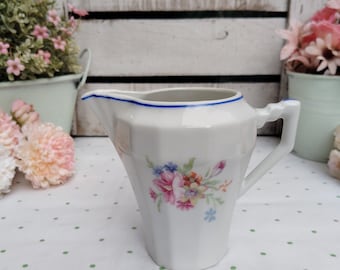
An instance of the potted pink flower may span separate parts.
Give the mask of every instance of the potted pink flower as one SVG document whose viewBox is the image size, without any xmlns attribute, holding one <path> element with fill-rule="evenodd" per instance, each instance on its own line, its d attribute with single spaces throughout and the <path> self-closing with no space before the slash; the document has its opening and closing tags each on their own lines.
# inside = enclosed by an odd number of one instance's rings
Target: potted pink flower
<svg viewBox="0 0 340 270">
<path fill-rule="evenodd" d="M 278 33 L 286 42 L 281 51 L 280 58 L 283 61 L 288 74 L 288 97 L 301 101 L 301 109 L 300 118 L 294 150 L 300 156 L 309 159 L 321 162 L 327 162 L 330 151 L 332 147 L 333 135 L 335 129 L 340 123 L 340 22 L 340 0 L 329 0 L 321 10 L 316 11 L 310 19 L 303 23 L 296 21 L 291 21 L 288 30 L 279 30 Z"/>
<path fill-rule="evenodd" d="M 57 124 L 63 127 L 66 131 L 70 131 L 77 91 L 85 82 L 90 63 L 90 53 L 87 49 L 81 53 L 73 37 L 79 25 L 79 20 L 72 15 L 80 17 L 87 15 L 85 10 L 78 9 L 70 4 L 64 7 L 63 13 L 57 9 L 56 1 L 46 0 L 2 0 L 0 6 L 0 106 L 4 111 L 9 112 L 11 103 L 16 99 L 20 98 L 34 105 L 36 109 L 40 112 L 43 119 Z M 79 64 L 86 55 L 88 61 L 84 68 Z"/>
</svg>

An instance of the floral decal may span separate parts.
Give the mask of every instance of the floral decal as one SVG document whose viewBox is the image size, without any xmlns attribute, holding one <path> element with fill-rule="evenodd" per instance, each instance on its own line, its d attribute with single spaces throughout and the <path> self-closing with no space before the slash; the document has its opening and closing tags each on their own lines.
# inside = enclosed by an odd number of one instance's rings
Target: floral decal
<svg viewBox="0 0 340 270">
<path fill-rule="evenodd" d="M 195 158 L 191 158 L 187 163 L 181 166 L 172 162 L 161 165 L 156 165 L 146 157 L 147 165 L 152 171 L 155 177 L 152 182 L 154 187 L 150 187 L 149 192 L 150 198 L 156 203 L 158 211 L 161 211 L 161 207 L 163 203 L 167 203 L 181 210 L 190 210 L 194 208 L 200 200 L 204 200 L 209 207 L 205 213 L 204 220 L 210 222 L 216 220 L 216 210 L 218 205 L 223 205 L 224 201 L 219 195 L 222 193 L 227 191 L 228 187 L 232 182 L 231 180 L 219 180 L 215 178 L 226 168 L 226 161 L 224 160 L 218 162 L 213 168 L 209 168 L 203 176 L 193 170 L 194 166 Z"/>
</svg>

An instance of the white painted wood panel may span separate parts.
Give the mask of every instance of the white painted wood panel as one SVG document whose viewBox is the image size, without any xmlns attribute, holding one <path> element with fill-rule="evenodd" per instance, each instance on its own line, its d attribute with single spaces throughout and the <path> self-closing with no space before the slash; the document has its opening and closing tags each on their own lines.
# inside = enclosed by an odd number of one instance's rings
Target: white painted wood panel
<svg viewBox="0 0 340 270">
<path fill-rule="evenodd" d="M 197 10 L 250 10 L 273 11 L 287 11 L 288 0 L 69 0 L 69 2 L 86 9 L 90 11 L 167 11 Z"/>
<path fill-rule="evenodd" d="M 76 108 L 75 122 L 72 133 L 81 136 L 102 136 L 106 135 L 103 128 L 86 103 L 80 100 L 80 97 L 86 92 L 97 89 L 116 89 L 138 91 L 142 91 L 154 89 L 173 87 L 190 86 L 222 87 L 235 89 L 241 91 L 250 105 L 258 108 L 262 107 L 271 102 L 278 102 L 278 93 L 279 83 L 230 83 L 218 84 L 206 83 L 204 84 L 130 84 L 88 84 L 79 92 Z M 276 125 L 272 123 L 267 125 L 259 131 L 259 134 L 266 135 L 276 134 Z"/>
<path fill-rule="evenodd" d="M 83 21 L 77 35 L 77 39 L 82 48 L 86 47 L 93 50 L 93 61 L 90 72 L 90 76 L 141 76 L 164 75 L 225 75 L 280 74 L 279 51 L 282 45 L 282 40 L 275 34 L 275 30 L 285 27 L 285 18 L 250 18 L 234 19 L 222 18 L 220 19 L 154 20 L 99 20 Z"/>
</svg>

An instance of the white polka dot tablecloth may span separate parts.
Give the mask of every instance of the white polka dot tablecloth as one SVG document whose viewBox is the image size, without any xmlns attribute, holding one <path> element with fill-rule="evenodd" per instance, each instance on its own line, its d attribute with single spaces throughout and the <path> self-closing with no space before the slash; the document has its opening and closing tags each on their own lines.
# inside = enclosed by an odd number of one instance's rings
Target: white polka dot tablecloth
<svg viewBox="0 0 340 270">
<path fill-rule="evenodd" d="M 166 268 L 154 264 L 145 251 L 139 211 L 128 178 L 116 152 L 108 138 L 76 138 L 77 171 L 74 177 L 65 185 L 44 190 L 33 190 L 27 182 L 20 175 L 16 177 L 11 193 L 0 200 L 0 270 L 14 270 L 18 269 L 37 270 L 59 270 L 63 269 L 82 270 L 92 269 L 99 270 L 158 270 Z M 326 165 L 302 159 L 290 153 L 272 169 L 237 202 L 231 227 L 229 251 L 222 261 L 210 270 L 340 270 L 340 181 L 328 176 Z M 259 136 L 250 167 L 260 161 L 278 142 L 276 138 Z"/>
</svg>

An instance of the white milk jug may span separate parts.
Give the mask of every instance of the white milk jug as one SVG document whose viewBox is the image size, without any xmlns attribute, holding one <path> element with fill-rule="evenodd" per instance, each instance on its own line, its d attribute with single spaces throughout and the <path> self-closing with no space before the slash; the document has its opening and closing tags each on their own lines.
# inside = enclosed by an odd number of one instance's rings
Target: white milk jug
<svg viewBox="0 0 340 270">
<path fill-rule="evenodd" d="M 146 250 L 157 264 L 173 270 L 193 270 L 204 269 L 218 263 L 226 254 L 228 247 L 228 237 L 234 205 L 238 197 L 248 189 L 269 169 L 280 159 L 293 149 L 300 107 L 299 101 L 289 100 L 267 105 L 264 109 L 254 109 L 247 104 L 241 93 L 233 90 L 214 88 L 174 88 L 140 92 L 131 92 L 115 90 L 98 90 L 87 93 L 82 98 L 83 102 L 89 104 L 105 128 L 117 151 L 125 167 L 135 194 L 141 213 L 145 236 Z M 281 140 L 278 146 L 245 178 L 245 173 L 255 144 L 258 128 L 268 121 L 273 121 L 281 117 L 284 121 Z"/>
</svg>

